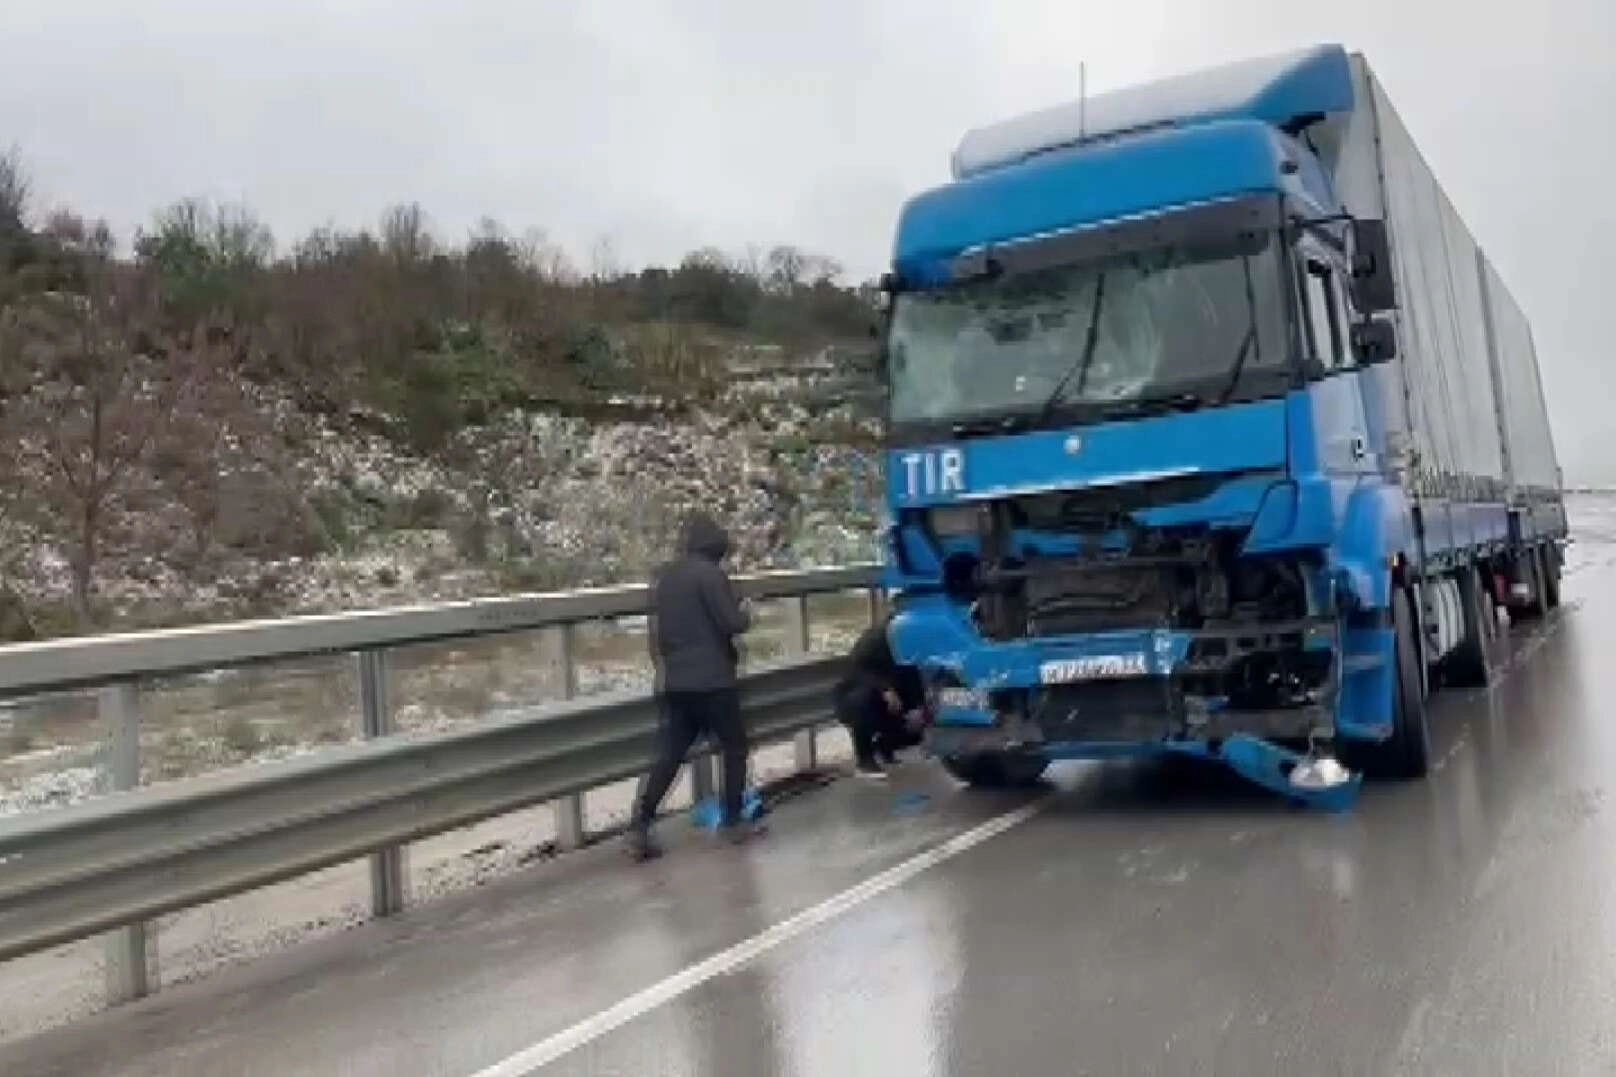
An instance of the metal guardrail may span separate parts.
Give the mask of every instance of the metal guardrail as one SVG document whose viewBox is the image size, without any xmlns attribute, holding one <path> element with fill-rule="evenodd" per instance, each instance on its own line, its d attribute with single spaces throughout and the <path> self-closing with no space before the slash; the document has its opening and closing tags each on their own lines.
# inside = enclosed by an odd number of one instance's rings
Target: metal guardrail
<svg viewBox="0 0 1616 1077">
<path fill-rule="evenodd" d="M 521 718 L 487 721 L 428 736 L 377 740 L 297 758 L 109 796 L 74 806 L 0 820 L 0 961 L 277 881 L 642 773 L 653 760 L 658 721 L 655 701 L 643 695 L 618 695 L 607 699 L 554 704 Z M 753 742 L 777 740 L 822 723 L 840 659 L 815 657 L 757 672 L 743 682 L 743 712 Z"/>
<path fill-rule="evenodd" d="M 149 967 L 157 944 L 150 917 L 370 854 L 373 913 L 383 917 L 405 906 L 404 843 L 546 801 L 553 803 L 558 847 L 572 849 L 585 841 L 583 797 L 589 789 L 643 772 L 649 765 L 657 711 L 647 696 L 611 695 L 575 701 L 574 632 L 581 622 L 645 614 L 649 597 L 645 584 L 632 586 L 60 640 L 0 648 L 0 700 L 97 686 L 109 733 L 104 772 L 111 794 L 85 804 L 0 819 L 0 960 L 107 931 L 107 992 L 114 1003 L 154 990 Z M 140 682 L 152 678 L 342 652 L 355 653 L 365 743 L 142 789 L 139 785 Z M 392 647 L 535 630 L 543 634 L 542 660 L 560 667 L 563 700 L 519 718 L 487 721 L 432 735 L 395 739 L 388 656 Z M 812 768 L 835 660 L 809 658 L 807 595 L 868 590 L 872 618 L 880 605 L 876 565 L 855 565 L 740 577 L 737 587 L 749 599 L 789 599 L 785 650 L 793 663 L 749 674 L 743 686 L 748 727 L 755 744 L 795 736 L 797 767 Z M 691 768 L 693 794 L 704 797 L 714 787 L 711 755 L 702 753 Z"/>
<path fill-rule="evenodd" d="M 204 671 L 322 654 L 392 648 L 406 645 L 529 630 L 646 613 L 648 597 L 646 584 L 484 599 L 348 613 L 316 615 L 56 640 L 0 647 L 0 699 L 55 690 L 90 687 L 122 680 Z M 754 599 L 786 598 L 874 587 L 878 567 L 873 564 L 753 574 L 736 579 L 741 594 Z"/>
</svg>

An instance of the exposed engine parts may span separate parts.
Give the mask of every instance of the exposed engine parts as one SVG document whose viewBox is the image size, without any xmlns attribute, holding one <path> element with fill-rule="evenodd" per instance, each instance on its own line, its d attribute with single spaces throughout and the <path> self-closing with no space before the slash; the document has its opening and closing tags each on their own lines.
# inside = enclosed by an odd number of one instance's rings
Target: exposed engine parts
<svg viewBox="0 0 1616 1077">
<path fill-rule="evenodd" d="M 974 601 L 978 626 L 987 639 L 1002 640 L 1131 628 L 1198 629 L 1294 620 L 1309 614 L 1306 583 L 1294 557 L 1256 558 L 1238 556 L 1241 534 L 1204 528 L 1145 528 L 1133 523 L 1121 504 L 1107 505 L 1090 493 L 1039 496 L 1001 501 L 979 508 L 979 542 L 971 552 L 955 551 L 945 561 L 945 587 L 957 597 Z"/>
<path fill-rule="evenodd" d="M 1005 500 L 973 507 L 974 542 L 955 542 L 945 561 L 945 587 L 958 599 L 969 601 L 977 628 L 987 640 L 1001 641 L 1144 629 L 1169 629 L 1201 633 L 1169 682 L 1105 683 L 1033 692 L 1023 705 L 1044 724 L 1063 724 L 1085 714 L 1082 725 L 1092 731 L 1104 715 L 1151 724 L 1184 721 L 1178 702 L 1186 698 L 1217 699 L 1220 705 L 1248 711 L 1318 704 L 1331 676 L 1330 648 L 1314 646 L 1308 634 L 1332 616 L 1319 597 L 1309 602 L 1308 565 L 1293 555 L 1265 558 L 1240 555 L 1244 533 L 1205 527 L 1142 527 L 1121 497 L 1085 491 Z M 1152 692 L 1149 698 L 1128 702 L 1117 693 Z M 949 520 L 959 539 L 967 520 Z"/>
</svg>

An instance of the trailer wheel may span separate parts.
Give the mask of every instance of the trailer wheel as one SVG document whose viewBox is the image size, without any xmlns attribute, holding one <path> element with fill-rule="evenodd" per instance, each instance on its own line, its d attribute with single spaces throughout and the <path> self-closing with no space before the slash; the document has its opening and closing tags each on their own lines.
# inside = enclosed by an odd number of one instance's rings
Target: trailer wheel
<svg viewBox="0 0 1616 1077">
<path fill-rule="evenodd" d="M 1533 549 L 1522 554 L 1518 559 L 1518 572 L 1525 577 L 1525 581 L 1530 591 L 1530 596 L 1525 603 L 1510 606 L 1511 620 L 1515 622 L 1524 622 L 1540 618 L 1547 609 L 1545 583 L 1547 576 L 1544 570 L 1544 563 L 1537 549 Z"/>
<path fill-rule="evenodd" d="M 1446 682 L 1457 687 L 1485 687 L 1489 681 L 1491 662 L 1489 649 L 1496 625 L 1491 597 L 1486 593 L 1480 569 L 1473 567 L 1464 571 L 1459 578 L 1464 618 L 1464 637 L 1445 661 L 1443 671 Z"/>
<path fill-rule="evenodd" d="M 941 762 L 950 775 L 972 787 L 993 789 L 1022 788 L 1036 784 L 1042 777 L 1048 766 L 1048 760 L 1040 756 L 1021 753 L 985 753 L 969 756 L 943 756 Z"/>
<path fill-rule="evenodd" d="M 1540 552 L 1540 571 L 1543 584 L 1544 605 L 1548 609 L 1558 608 L 1561 604 L 1561 566 L 1557 552 L 1552 545 L 1545 545 Z"/>
</svg>

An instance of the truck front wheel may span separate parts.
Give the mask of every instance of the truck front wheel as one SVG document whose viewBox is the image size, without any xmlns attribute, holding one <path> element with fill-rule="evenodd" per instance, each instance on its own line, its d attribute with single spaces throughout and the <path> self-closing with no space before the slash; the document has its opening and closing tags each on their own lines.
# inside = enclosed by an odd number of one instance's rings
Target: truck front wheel
<svg viewBox="0 0 1616 1077">
<path fill-rule="evenodd" d="M 1395 664 L 1392 693 L 1393 713 L 1393 736 L 1381 746 L 1378 761 L 1389 776 L 1405 779 L 1423 778 L 1428 772 L 1431 752 L 1426 706 L 1422 689 L 1422 659 L 1410 596 L 1406 592 L 1398 591 L 1393 594 L 1393 617 L 1395 628 Z"/>
<path fill-rule="evenodd" d="M 948 773 L 960 781 L 974 788 L 1023 788 L 1036 784 L 1042 777 L 1048 766 L 1048 760 L 1040 756 L 1021 753 L 1001 753 L 996 752 L 961 756 L 944 756 L 941 761 Z"/>
<path fill-rule="evenodd" d="M 1351 766 L 1375 777 L 1409 779 L 1424 777 L 1429 770 L 1430 744 L 1423 687 L 1424 661 L 1418 647 L 1419 641 L 1410 593 L 1396 588 L 1392 595 L 1392 618 L 1395 638 L 1391 689 L 1392 735 L 1380 743 L 1348 741 L 1340 744 L 1343 760 Z"/>
</svg>

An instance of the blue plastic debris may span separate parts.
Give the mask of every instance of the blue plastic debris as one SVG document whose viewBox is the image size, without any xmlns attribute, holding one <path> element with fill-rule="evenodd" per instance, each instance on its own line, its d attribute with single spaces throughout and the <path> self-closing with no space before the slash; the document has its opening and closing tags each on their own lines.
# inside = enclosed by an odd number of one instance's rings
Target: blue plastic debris
<svg viewBox="0 0 1616 1077">
<path fill-rule="evenodd" d="M 1221 746 L 1219 756 L 1225 764 L 1246 779 L 1287 797 L 1304 806 L 1329 812 L 1345 811 L 1354 805 L 1360 791 L 1362 779 L 1360 774 L 1352 773 L 1342 783 L 1322 788 L 1312 788 L 1295 784 L 1289 778 L 1290 770 L 1303 760 L 1304 756 L 1251 736 L 1242 734 L 1232 737 Z"/>
<path fill-rule="evenodd" d="M 929 795 L 922 793 L 907 793 L 897 797 L 893 804 L 893 810 L 895 814 L 906 814 L 918 811 L 926 807 L 930 799 Z"/>
<path fill-rule="evenodd" d="M 714 796 L 703 799 L 691 807 L 689 817 L 693 825 L 710 830 L 716 830 L 722 823 L 722 809 L 718 798 Z M 763 813 L 762 800 L 756 791 L 749 790 L 743 795 L 742 808 L 742 818 L 748 821 L 756 821 Z"/>
</svg>

